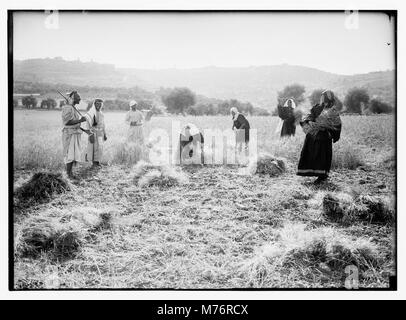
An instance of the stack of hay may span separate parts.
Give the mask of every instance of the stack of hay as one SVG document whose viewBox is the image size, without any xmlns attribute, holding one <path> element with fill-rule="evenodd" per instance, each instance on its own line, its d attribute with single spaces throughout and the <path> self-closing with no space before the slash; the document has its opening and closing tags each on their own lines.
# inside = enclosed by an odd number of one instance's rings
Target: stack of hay
<svg viewBox="0 0 406 320">
<path fill-rule="evenodd" d="M 359 195 L 353 198 L 350 194 L 340 193 L 336 194 L 328 193 L 323 197 L 323 213 L 326 218 L 331 221 L 347 224 L 358 220 L 373 223 L 393 223 L 395 220 L 395 212 L 392 203 L 387 198 L 375 197 L 364 195 Z"/>
<path fill-rule="evenodd" d="M 39 173 L 35 173 L 29 181 L 16 190 L 15 194 L 18 200 L 34 200 L 40 202 L 46 200 L 50 198 L 55 194 L 60 194 L 70 190 L 70 186 L 67 180 L 63 178 L 61 173 L 37 172 Z"/>
<path fill-rule="evenodd" d="M 281 158 L 277 158 L 269 154 L 263 153 L 255 157 L 250 159 L 247 169 L 248 169 L 249 174 L 253 175 L 256 174 L 265 174 L 271 176 L 276 176 L 280 175 L 286 171 L 286 161 Z"/>
<path fill-rule="evenodd" d="M 250 273 L 253 279 L 263 283 L 267 281 L 272 282 L 273 277 L 278 277 L 283 274 L 290 274 L 289 269 L 293 269 L 296 272 L 300 272 L 312 278 L 321 272 L 314 272 L 317 270 L 329 273 L 331 275 L 330 280 L 334 279 L 333 275 L 341 279 L 345 268 L 350 265 L 354 265 L 359 268 L 360 273 L 365 272 L 372 268 L 379 268 L 383 258 L 378 247 L 367 239 L 361 238 L 355 240 L 333 228 L 327 228 L 309 229 L 303 224 L 287 224 L 279 231 L 273 241 L 258 250 L 255 257 L 243 265 L 243 271 Z"/>
<path fill-rule="evenodd" d="M 83 229 L 80 224 L 74 222 L 66 223 L 62 223 L 56 218 L 49 218 L 34 217 L 25 222 L 23 227 L 17 232 L 16 247 L 15 253 L 26 256 L 36 257 L 45 252 L 51 252 L 54 259 L 64 259 L 72 257 L 79 249 L 85 238 L 85 234 Z"/>
<path fill-rule="evenodd" d="M 153 187 L 153 186 L 165 188 L 185 184 L 189 181 L 187 177 L 180 169 L 176 170 L 172 167 L 164 165 L 155 165 L 148 163 L 144 161 L 140 161 L 134 168 L 134 183 L 141 187 Z"/>
<path fill-rule="evenodd" d="M 95 232 L 110 228 L 111 226 L 112 214 L 107 211 L 89 207 L 72 208 L 67 214 L 60 210 L 51 209 L 43 212 L 38 216 L 33 216 L 26 219 L 20 226 L 16 228 L 15 245 L 15 253 L 20 256 L 27 257 L 37 257 L 43 253 L 47 253 L 51 259 L 67 259 L 71 258 L 78 252 L 85 241 Z"/>
</svg>

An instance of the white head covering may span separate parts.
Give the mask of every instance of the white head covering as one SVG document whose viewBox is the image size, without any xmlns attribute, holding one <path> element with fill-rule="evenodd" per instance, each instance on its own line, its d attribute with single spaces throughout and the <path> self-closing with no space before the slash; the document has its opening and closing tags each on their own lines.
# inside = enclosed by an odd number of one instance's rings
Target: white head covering
<svg viewBox="0 0 406 320">
<path fill-rule="evenodd" d="M 233 120 L 233 121 L 237 120 L 238 117 L 240 113 L 239 112 L 237 108 L 236 107 L 232 107 L 230 110 L 231 115 L 233 113 L 234 113 Z"/>
<path fill-rule="evenodd" d="M 288 107 L 288 102 L 291 101 L 291 105 L 294 110 L 296 107 L 296 105 L 293 99 L 289 99 L 285 102 L 284 107 Z"/>
<path fill-rule="evenodd" d="M 130 109 L 131 111 L 131 107 L 138 104 L 135 100 L 131 100 L 129 103 Z"/>
<path fill-rule="evenodd" d="M 187 123 L 183 128 L 181 132 L 185 137 L 186 135 L 186 129 L 189 128 L 190 135 L 192 135 L 192 136 L 200 133 L 200 131 L 197 127 L 197 126 L 191 123 Z"/>
<path fill-rule="evenodd" d="M 97 112 L 98 112 L 95 106 L 95 104 L 96 100 L 100 100 L 102 99 L 95 99 L 91 107 L 87 113 L 84 116 L 86 119 L 87 120 L 84 125 L 86 129 L 90 130 L 89 129 L 94 125 L 94 123 L 95 118 L 97 118 Z M 101 108 L 99 112 L 101 113 Z"/>
</svg>

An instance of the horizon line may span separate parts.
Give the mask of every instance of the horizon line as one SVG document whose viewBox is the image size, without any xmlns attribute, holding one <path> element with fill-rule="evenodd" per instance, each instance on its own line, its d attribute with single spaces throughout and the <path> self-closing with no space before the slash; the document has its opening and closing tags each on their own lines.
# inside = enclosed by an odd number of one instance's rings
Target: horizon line
<svg viewBox="0 0 406 320">
<path fill-rule="evenodd" d="M 263 65 L 229 66 L 208 65 L 197 67 L 180 67 L 176 66 L 172 67 L 163 67 L 159 68 L 145 67 L 134 67 L 118 66 L 113 63 L 107 63 L 94 61 L 92 60 L 88 61 L 84 61 L 79 58 L 70 60 L 59 56 L 55 57 L 30 58 L 24 59 L 13 59 L 13 65 L 15 61 L 43 60 L 49 59 L 50 60 L 60 60 L 68 62 L 75 62 L 104 65 L 108 65 L 112 66 L 116 69 L 125 69 L 144 70 L 153 71 L 176 70 L 190 70 L 210 68 L 229 69 L 240 69 L 257 68 L 266 67 L 285 66 L 300 67 L 317 70 L 323 72 L 335 75 L 342 76 L 351 76 L 362 75 L 372 73 L 385 72 L 396 71 L 396 68 L 392 69 L 378 70 L 370 71 L 362 73 L 344 74 L 336 73 L 329 71 L 323 70 L 315 67 L 286 63 Z"/>
</svg>

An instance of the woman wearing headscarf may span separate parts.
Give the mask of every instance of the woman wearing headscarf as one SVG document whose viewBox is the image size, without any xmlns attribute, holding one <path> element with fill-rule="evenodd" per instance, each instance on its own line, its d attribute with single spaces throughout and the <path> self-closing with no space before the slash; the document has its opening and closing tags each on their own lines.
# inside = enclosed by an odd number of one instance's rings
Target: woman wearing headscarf
<svg viewBox="0 0 406 320">
<path fill-rule="evenodd" d="M 142 113 L 137 107 L 138 105 L 136 101 L 133 100 L 129 102 L 130 109 L 127 113 L 125 119 L 126 123 L 129 125 L 129 129 L 127 139 L 128 143 L 129 142 L 135 143 L 140 145 L 144 145 L 144 137 L 143 130 L 144 118 Z"/>
<path fill-rule="evenodd" d="M 102 111 L 103 103 L 103 99 L 95 99 L 89 111 L 85 115 L 86 121 L 84 125 L 86 130 L 90 131 L 89 139 L 88 140 L 88 144 L 85 155 L 85 161 L 92 162 L 94 167 L 100 166 L 102 156 L 103 146 L 102 148 L 103 142 L 107 140 L 105 128 L 104 115 Z"/>
<path fill-rule="evenodd" d="M 332 157 L 332 143 L 339 141 L 341 130 L 341 120 L 338 112 L 335 106 L 335 98 L 333 92 L 329 90 L 326 90 L 321 94 L 320 103 L 312 107 L 310 113 L 300 123 L 306 135 L 299 162 L 297 174 L 301 176 L 314 176 L 318 177 L 315 183 L 321 183 L 327 179 L 331 167 Z"/>
<path fill-rule="evenodd" d="M 278 106 L 278 114 L 280 119 L 280 123 L 277 127 L 277 131 L 279 131 L 281 126 L 280 136 L 282 137 L 287 136 L 293 136 L 295 135 L 296 127 L 296 121 L 295 117 L 294 112 L 296 105 L 293 99 L 288 99 L 282 107 L 279 103 Z"/>
<path fill-rule="evenodd" d="M 236 130 L 236 142 L 238 147 L 241 147 L 244 143 L 246 149 L 248 145 L 249 141 L 249 137 L 250 125 L 248 121 L 244 115 L 240 113 L 236 107 L 232 107 L 230 110 L 233 122 L 232 130 Z"/>
<path fill-rule="evenodd" d="M 81 161 L 81 136 L 82 132 L 81 127 L 81 123 L 86 121 L 86 118 L 80 115 L 75 106 L 80 103 L 81 98 L 77 91 L 73 91 L 68 93 L 67 104 L 63 105 L 62 110 L 62 122 L 63 126 L 62 135 L 62 143 L 64 162 L 66 164 L 66 168 L 67 174 L 69 178 L 73 178 L 72 170 L 75 163 Z"/>
<path fill-rule="evenodd" d="M 191 123 L 187 123 L 182 129 L 180 133 L 179 140 L 179 146 L 178 151 L 179 149 L 178 155 L 180 160 L 179 163 L 182 163 L 190 161 L 199 161 L 202 165 L 204 161 L 203 149 L 204 139 L 203 135 L 197 127 L 197 126 Z M 194 150 L 200 151 L 200 159 L 194 159 Z"/>
</svg>

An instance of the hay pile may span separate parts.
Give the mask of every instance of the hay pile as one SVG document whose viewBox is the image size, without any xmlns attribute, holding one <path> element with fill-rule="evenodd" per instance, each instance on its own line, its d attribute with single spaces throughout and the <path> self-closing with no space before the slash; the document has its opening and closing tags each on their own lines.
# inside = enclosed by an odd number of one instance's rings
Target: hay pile
<svg viewBox="0 0 406 320">
<path fill-rule="evenodd" d="M 354 198 L 348 194 L 342 193 L 337 194 L 327 193 L 323 198 L 322 205 L 323 203 L 323 215 L 329 220 L 335 222 L 346 224 L 356 221 L 365 221 L 371 223 L 393 223 L 395 220 L 395 211 L 392 202 L 386 198 L 378 197 L 374 197 L 366 195 L 358 195 Z"/>
<path fill-rule="evenodd" d="M 40 202 L 51 198 L 55 194 L 60 194 L 70 190 L 70 186 L 67 180 L 63 178 L 62 173 L 39 172 L 34 174 L 28 182 L 24 184 L 15 191 L 15 194 L 18 200 L 34 200 Z"/>
<path fill-rule="evenodd" d="M 109 211 L 97 209 L 92 207 L 81 207 L 79 208 L 73 208 L 69 213 L 62 216 L 61 221 L 66 222 L 76 221 L 78 223 L 82 225 L 82 228 L 92 232 L 100 231 L 106 229 L 110 229 L 112 225 L 113 214 Z"/>
<path fill-rule="evenodd" d="M 249 174 L 253 175 L 256 174 L 265 174 L 271 176 L 276 176 L 280 175 L 286 171 L 286 160 L 281 158 L 277 158 L 269 154 L 263 153 L 255 157 L 250 159 L 247 167 Z"/>
<path fill-rule="evenodd" d="M 85 242 L 92 238 L 96 232 L 111 228 L 112 224 L 112 215 L 111 211 L 101 210 L 91 207 L 78 207 L 71 208 L 69 212 L 53 208 L 43 212 L 38 216 L 30 217 L 26 219 L 16 228 L 15 241 L 15 252 L 17 256 L 36 258 L 45 252 L 52 259 L 56 259 L 61 260 L 73 258 Z"/>
<path fill-rule="evenodd" d="M 85 238 L 85 233 L 81 225 L 75 222 L 61 223 L 57 218 L 52 218 L 34 217 L 25 222 L 24 225 L 17 234 L 16 245 L 16 253 L 25 257 L 37 257 L 42 253 L 48 252 L 53 259 L 61 259 L 72 258 L 79 249 Z"/>
<path fill-rule="evenodd" d="M 155 165 L 142 161 L 140 161 L 134 168 L 134 183 L 138 184 L 139 187 L 154 187 L 167 188 L 185 184 L 189 181 L 187 177 L 180 169 L 176 170 L 172 167 L 167 166 L 163 165 Z"/>
<path fill-rule="evenodd" d="M 257 251 L 255 257 L 242 267 L 244 271 L 248 271 L 253 278 L 258 282 L 262 283 L 272 282 L 273 277 L 283 274 L 289 275 L 292 270 L 313 278 L 320 274 L 320 270 L 331 275 L 328 279 L 332 280 L 335 274 L 339 279 L 343 275 L 347 266 L 353 265 L 359 268 L 360 276 L 365 272 L 372 268 L 378 268 L 382 259 L 376 246 L 368 240 L 361 238 L 354 240 L 335 229 L 331 228 L 307 229 L 304 224 L 288 224 L 278 232 L 275 238 L 271 243 L 264 246 Z"/>
</svg>

